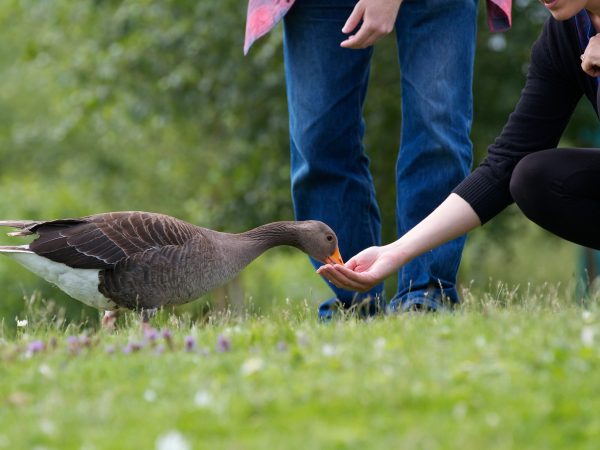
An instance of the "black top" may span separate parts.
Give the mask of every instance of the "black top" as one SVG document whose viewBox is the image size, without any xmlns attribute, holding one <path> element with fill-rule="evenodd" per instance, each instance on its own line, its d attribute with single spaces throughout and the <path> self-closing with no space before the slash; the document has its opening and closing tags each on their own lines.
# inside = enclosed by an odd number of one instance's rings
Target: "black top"
<svg viewBox="0 0 600 450">
<path fill-rule="evenodd" d="M 598 115 L 598 109 L 596 95 L 596 80 L 583 72 L 580 59 L 581 49 L 579 43 L 575 19 L 560 22 L 550 18 L 545 24 L 542 33 L 533 46 L 526 82 L 517 105 L 500 135 L 488 149 L 488 154 L 480 166 L 452 191 L 469 203 L 484 224 L 513 202 L 509 189 L 509 184 L 513 170 L 520 159 L 533 152 L 556 148 L 576 105 L 584 93 L 590 101 Z"/>
</svg>

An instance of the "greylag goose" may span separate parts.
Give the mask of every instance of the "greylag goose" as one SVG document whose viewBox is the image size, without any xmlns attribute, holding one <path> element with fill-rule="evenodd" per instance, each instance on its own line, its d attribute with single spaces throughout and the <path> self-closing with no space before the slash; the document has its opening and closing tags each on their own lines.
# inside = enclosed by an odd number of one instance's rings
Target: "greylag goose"
<svg viewBox="0 0 600 450">
<path fill-rule="evenodd" d="M 105 312 L 103 325 L 112 325 L 116 311 L 120 309 L 151 311 L 163 306 L 187 303 L 230 280 L 248 264 L 268 249 L 282 244 L 296 247 L 322 263 L 342 263 L 335 233 L 325 224 L 319 221 L 279 222 L 270 223 L 239 234 L 224 233 L 196 226 L 167 215 L 144 212 L 112 212 L 83 217 L 46 221 L 0 221 L 0 226 L 19 229 L 7 235 L 12 236 L 38 235 L 36 239 L 26 245 L 12 246 L 0 246 L 0 252 L 14 259 L 31 271 L 53 284 L 75 299 Z"/>
</svg>

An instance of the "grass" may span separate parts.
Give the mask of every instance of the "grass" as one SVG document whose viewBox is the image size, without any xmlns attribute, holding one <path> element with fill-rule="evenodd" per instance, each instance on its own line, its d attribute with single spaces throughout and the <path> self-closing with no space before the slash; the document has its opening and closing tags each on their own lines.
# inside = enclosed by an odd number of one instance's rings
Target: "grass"
<svg viewBox="0 0 600 450">
<path fill-rule="evenodd" d="M 162 312 L 154 323 L 160 335 L 144 337 L 133 315 L 125 317 L 115 334 L 53 322 L 45 305 L 33 302 L 27 326 L 12 334 L 5 330 L 0 345 L 0 449 L 223 449 L 306 448 L 499 449 L 595 449 L 600 435 L 600 352 L 595 337 L 600 328 L 600 312 L 594 299 L 584 309 L 565 299 L 555 287 L 524 291 L 500 288 L 493 294 L 476 297 L 466 292 L 464 306 L 456 312 L 429 315 L 405 314 L 363 321 L 347 318 L 324 325 L 315 321 L 313 308 L 299 302 L 284 304 L 267 317 L 252 315 L 211 315 L 205 324 Z M 160 334 L 161 328 L 173 333 L 169 341 Z"/>
</svg>

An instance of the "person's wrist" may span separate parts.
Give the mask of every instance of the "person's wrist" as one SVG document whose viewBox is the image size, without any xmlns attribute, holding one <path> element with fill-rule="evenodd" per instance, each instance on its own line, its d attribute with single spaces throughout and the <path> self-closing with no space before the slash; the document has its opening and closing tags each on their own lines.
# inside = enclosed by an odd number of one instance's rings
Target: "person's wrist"
<svg viewBox="0 0 600 450">
<path fill-rule="evenodd" d="M 400 239 L 384 247 L 389 259 L 394 267 L 394 268 L 398 268 L 402 266 L 407 263 L 410 259 L 410 253 L 405 242 Z"/>
</svg>

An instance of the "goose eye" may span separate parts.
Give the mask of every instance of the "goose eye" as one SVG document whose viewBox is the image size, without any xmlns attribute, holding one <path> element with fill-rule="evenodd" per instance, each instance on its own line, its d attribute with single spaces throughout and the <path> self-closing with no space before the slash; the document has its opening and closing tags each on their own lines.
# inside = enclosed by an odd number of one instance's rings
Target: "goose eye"
<svg viewBox="0 0 600 450">
<path fill-rule="evenodd" d="M 332 241 L 333 240 L 333 236 L 332 235 L 328 235 L 327 238 L 328 241 Z"/>
</svg>

